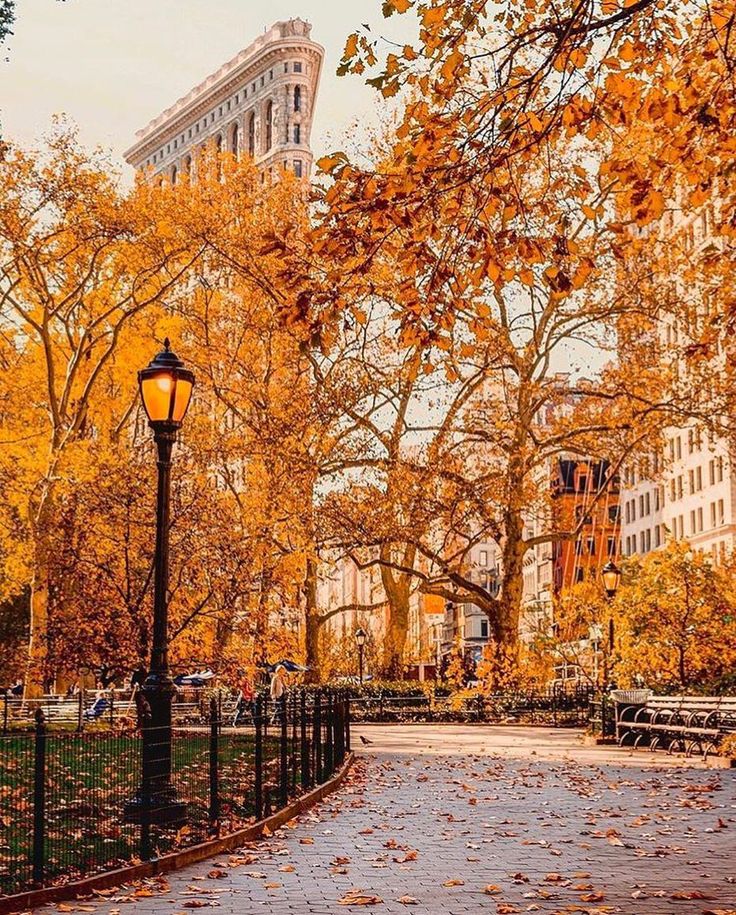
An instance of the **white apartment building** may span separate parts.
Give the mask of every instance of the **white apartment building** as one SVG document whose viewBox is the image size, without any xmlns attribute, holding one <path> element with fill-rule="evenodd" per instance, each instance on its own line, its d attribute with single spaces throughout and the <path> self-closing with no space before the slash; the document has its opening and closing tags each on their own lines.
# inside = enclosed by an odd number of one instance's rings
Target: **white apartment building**
<svg viewBox="0 0 736 915">
<path fill-rule="evenodd" d="M 311 39 L 311 24 L 297 18 L 275 23 L 271 28 L 137 132 L 135 142 L 125 154 L 126 161 L 138 170 L 144 170 L 175 183 L 179 175 L 192 173 L 198 152 L 209 144 L 237 155 L 244 152 L 252 156 L 264 173 L 276 174 L 281 170 L 290 170 L 299 177 L 308 177 L 313 158 L 310 146 L 310 134 L 325 49 Z"/>
<path fill-rule="evenodd" d="M 715 562 L 723 561 L 736 545 L 736 476 L 728 444 L 722 439 L 710 439 L 696 427 L 669 430 L 663 455 L 656 454 L 639 461 L 624 472 L 621 498 L 622 512 L 622 555 L 644 554 L 664 546 L 668 537 L 687 540 L 694 549 L 710 554 Z"/>
<path fill-rule="evenodd" d="M 662 451 L 639 459 L 623 471 L 621 497 L 622 527 L 622 552 L 624 556 L 641 555 L 663 547 L 668 537 L 688 541 L 694 549 L 709 554 L 715 563 L 722 561 L 736 546 L 736 468 L 733 451 L 725 439 L 708 435 L 694 423 L 667 430 Z M 672 353 L 681 374 L 688 371 L 678 352 L 691 342 L 709 316 L 709 305 L 705 295 L 690 312 L 678 321 L 669 318 L 661 322 L 658 331 L 663 346 Z M 686 248 L 701 253 L 709 249 L 716 250 L 719 242 L 710 234 L 716 218 L 712 204 L 696 216 L 685 221 L 679 218 L 675 209 L 665 216 L 659 229 L 663 233 L 682 232 Z M 726 355 L 720 347 L 712 359 L 711 370 L 714 374 L 723 370 Z"/>
</svg>

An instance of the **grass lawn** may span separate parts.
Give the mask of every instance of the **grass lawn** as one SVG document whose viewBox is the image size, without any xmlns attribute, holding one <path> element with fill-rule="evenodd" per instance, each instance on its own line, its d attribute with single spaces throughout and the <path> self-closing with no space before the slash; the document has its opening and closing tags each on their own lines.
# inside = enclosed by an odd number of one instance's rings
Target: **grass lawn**
<svg viewBox="0 0 736 915">
<path fill-rule="evenodd" d="M 139 786 L 141 744 L 138 735 L 90 731 L 80 735 L 62 732 L 48 734 L 46 746 L 46 838 L 45 853 L 47 878 L 86 873 L 135 858 L 139 845 L 139 827 L 123 822 L 124 803 L 135 795 Z M 0 737 L 0 893 L 13 893 L 30 884 L 33 806 L 34 735 L 17 734 Z M 175 731 L 172 749 L 172 779 L 180 798 L 188 804 L 186 828 L 179 833 L 162 830 L 153 840 L 160 853 L 169 849 L 178 841 L 197 841 L 207 837 L 209 800 L 209 733 L 204 729 L 196 731 Z M 250 732 L 221 734 L 219 745 L 219 792 L 223 820 L 239 823 L 251 817 L 254 811 L 253 784 L 254 735 Z M 268 735 L 264 741 L 264 760 L 274 759 L 278 752 L 278 738 Z"/>
</svg>

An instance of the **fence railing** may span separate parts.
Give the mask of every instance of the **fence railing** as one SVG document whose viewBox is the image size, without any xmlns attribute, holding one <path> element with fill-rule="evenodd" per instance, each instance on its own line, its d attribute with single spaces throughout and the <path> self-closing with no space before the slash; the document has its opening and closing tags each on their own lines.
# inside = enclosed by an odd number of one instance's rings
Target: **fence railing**
<svg viewBox="0 0 736 915">
<path fill-rule="evenodd" d="M 470 722 L 501 724 L 508 723 L 542 724 L 553 726 L 585 727 L 588 723 L 592 691 L 585 689 L 542 692 L 515 692 L 464 697 L 439 697 L 425 694 L 401 695 L 386 693 L 352 696 L 350 702 L 351 715 L 354 721 L 379 722 L 403 721 Z"/>
<path fill-rule="evenodd" d="M 0 894 L 5 895 L 77 878 L 152 857 L 234 831 L 286 806 L 291 800 L 330 778 L 341 766 L 350 747 L 350 715 L 346 694 L 334 690 L 292 691 L 276 702 L 259 696 L 243 715 L 237 727 L 224 726 L 216 698 L 212 698 L 208 724 L 190 727 L 172 727 L 170 746 L 165 733 L 147 732 L 145 741 L 138 727 L 79 732 L 51 730 L 39 709 L 34 730 L 0 735 Z"/>
<path fill-rule="evenodd" d="M 0 697 L 0 733 L 32 727 L 38 710 L 42 711 L 49 726 L 80 731 L 93 726 L 114 727 L 131 723 L 136 717 L 135 691 L 120 689 L 81 690 L 74 696 L 47 695 L 37 698 L 25 698 L 20 696 L 6 695 Z M 217 699 L 219 714 L 224 724 L 231 722 L 235 714 L 238 699 L 237 694 L 227 690 L 206 691 L 189 689 L 178 691 L 172 707 L 172 719 L 179 724 L 200 724 L 209 720 L 210 701 L 213 696 Z"/>
</svg>

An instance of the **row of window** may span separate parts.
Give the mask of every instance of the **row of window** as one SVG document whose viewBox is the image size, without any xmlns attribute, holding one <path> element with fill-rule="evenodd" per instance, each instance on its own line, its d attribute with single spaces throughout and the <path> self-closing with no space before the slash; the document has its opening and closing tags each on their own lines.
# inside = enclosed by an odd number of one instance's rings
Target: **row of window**
<svg viewBox="0 0 736 915">
<path fill-rule="evenodd" d="M 661 510 L 665 503 L 664 492 L 664 485 L 659 485 L 652 490 L 626 501 L 624 505 L 624 514 L 627 525 L 652 513 L 652 504 L 654 512 Z M 693 495 L 703 490 L 703 467 L 699 466 L 688 470 L 687 477 L 687 486 L 688 494 Z M 723 481 L 724 477 L 724 464 L 723 457 L 709 460 L 708 469 L 709 485 L 714 485 Z M 671 479 L 669 485 L 669 499 L 671 503 L 683 498 L 685 494 L 685 474 L 680 474 Z"/>
<path fill-rule="evenodd" d="M 179 145 L 185 145 L 185 139 L 190 140 L 213 124 L 216 118 L 221 118 L 229 113 L 232 108 L 248 98 L 248 87 L 246 86 L 231 99 L 220 105 L 218 109 L 214 109 L 176 138 L 160 149 L 145 161 L 146 167 L 163 160 L 165 156 L 178 149 Z M 302 112 L 303 94 L 302 87 L 298 85 L 293 88 L 293 112 Z M 303 73 L 303 67 L 302 62 L 294 62 L 292 65 L 294 73 Z M 260 87 L 265 86 L 266 74 L 260 76 Z M 256 92 L 258 81 L 253 81 L 252 86 L 252 93 Z M 273 68 L 268 73 L 268 80 L 273 81 Z M 284 64 L 284 72 L 289 72 L 289 62 Z"/>
<path fill-rule="evenodd" d="M 657 524 L 650 529 L 641 530 L 638 535 L 634 534 L 626 537 L 624 542 L 625 554 L 630 555 L 636 552 L 644 553 L 649 551 L 652 547 L 657 548 L 664 542 L 664 525 Z M 672 535 L 677 539 L 682 539 L 686 536 L 692 536 L 702 533 L 705 529 L 704 507 L 699 507 L 690 511 L 689 516 L 689 531 L 685 530 L 685 515 L 681 514 L 672 518 Z M 709 511 L 711 529 L 723 526 L 725 522 L 725 510 L 724 499 L 710 502 Z"/>
<path fill-rule="evenodd" d="M 605 523 L 606 516 L 609 524 L 617 524 L 620 520 L 620 506 L 617 504 L 607 506 L 603 512 L 595 512 L 599 518 L 601 523 Z M 589 508 L 585 505 L 576 505 L 574 511 L 576 524 L 582 521 L 586 525 L 591 525 L 593 522 L 593 515 L 589 513 Z"/>
<path fill-rule="evenodd" d="M 578 538 L 575 542 L 575 555 L 580 556 L 585 555 L 596 556 L 596 539 L 592 537 L 587 538 Z M 615 556 L 617 551 L 617 538 L 613 537 L 608 537 L 606 542 L 607 556 L 611 557 Z"/>
<path fill-rule="evenodd" d="M 629 486 L 652 479 L 661 471 L 665 469 L 665 462 L 664 458 L 669 457 L 669 464 L 681 461 L 685 452 L 690 455 L 701 452 L 703 448 L 703 440 L 702 431 L 698 428 L 690 428 L 687 432 L 687 436 L 683 446 L 684 434 L 679 434 L 670 438 L 667 443 L 662 456 L 655 452 L 640 459 L 636 463 L 629 466 L 623 471 L 624 485 Z M 714 439 L 709 433 L 708 438 L 708 446 L 712 449 L 715 443 Z M 723 458 L 717 458 L 720 462 L 722 468 Z"/>
<path fill-rule="evenodd" d="M 653 527 L 639 532 L 638 543 L 637 542 L 637 535 L 626 536 L 624 544 L 624 551 L 627 556 L 637 552 L 645 553 L 654 548 L 660 547 L 664 541 L 664 526 L 658 524 Z"/>
</svg>

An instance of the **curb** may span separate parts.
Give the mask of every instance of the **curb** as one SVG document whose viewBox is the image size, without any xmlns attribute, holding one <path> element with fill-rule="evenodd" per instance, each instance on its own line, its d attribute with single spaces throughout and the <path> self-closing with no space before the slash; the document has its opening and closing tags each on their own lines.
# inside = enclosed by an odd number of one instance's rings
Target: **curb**
<svg viewBox="0 0 736 915">
<path fill-rule="evenodd" d="M 349 752 L 341 769 L 332 779 L 293 801 L 280 811 L 260 821 L 226 836 L 214 839 L 138 864 L 115 869 L 62 885 L 28 891 L 10 896 L 0 897 L 0 915 L 21 912 L 52 903 L 89 896 L 96 890 L 109 888 L 143 878 L 167 873 L 234 849 L 262 837 L 265 829 L 273 831 L 294 817 L 318 803 L 341 786 L 355 759 L 355 753 Z"/>
</svg>

